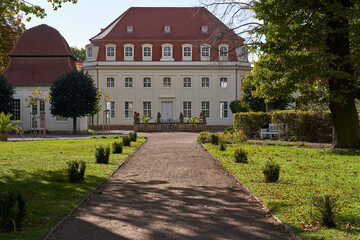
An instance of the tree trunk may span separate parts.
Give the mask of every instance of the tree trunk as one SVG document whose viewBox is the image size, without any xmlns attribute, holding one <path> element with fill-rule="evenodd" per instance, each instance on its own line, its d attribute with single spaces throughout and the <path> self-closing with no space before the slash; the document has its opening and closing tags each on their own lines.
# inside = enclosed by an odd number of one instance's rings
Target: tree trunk
<svg viewBox="0 0 360 240">
<path fill-rule="evenodd" d="M 77 124 L 76 117 L 73 117 L 73 134 L 75 134 L 76 136 L 77 132 L 77 130 L 76 132 L 77 128 Z"/>
<path fill-rule="evenodd" d="M 337 58 L 329 66 L 332 72 L 329 76 L 330 109 L 333 122 L 333 148 L 360 148 L 360 130 L 358 117 L 355 105 L 355 91 L 354 68 L 351 62 L 350 43 L 350 28 L 347 16 L 334 16 L 334 12 L 330 10 L 327 13 L 331 20 L 326 24 L 331 30 L 327 40 L 328 52 Z M 341 4 L 344 9 L 354 7 L 350 1 L 351 0 L 338 0 L 338 3 Z M 343 73 L 333 74 L 340 71 Z"/>
</svg>

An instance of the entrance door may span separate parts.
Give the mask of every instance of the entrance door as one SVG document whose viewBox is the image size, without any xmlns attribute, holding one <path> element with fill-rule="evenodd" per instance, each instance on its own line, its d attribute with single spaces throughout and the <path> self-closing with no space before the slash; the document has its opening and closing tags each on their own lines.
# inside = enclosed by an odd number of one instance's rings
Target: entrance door
<svg viewBox="0 0 360 240">
<path fill-rule="evenodd" d="M 162 110 L 161 114 L 162 118 L 162 121 L 167 122 L 172 121 L 173 119 L 173 102 L 164 102 L 160 103 L 162 104 Z"/>
</svg>

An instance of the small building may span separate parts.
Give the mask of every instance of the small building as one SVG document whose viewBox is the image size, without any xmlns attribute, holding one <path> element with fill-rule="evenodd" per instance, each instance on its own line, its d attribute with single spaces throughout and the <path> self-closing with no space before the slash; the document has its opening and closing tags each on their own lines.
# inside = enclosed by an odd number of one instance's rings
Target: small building
<svg viewBox="0 0 360 240">
<path fill-rule="evenodd" d="M 8 54 L 10 58 L 9 62 L 3 74 L 7 81 L 15 86 L 15 92 L 13 105 L 14 107 L 14 120 L 20 120 L 22 128 L 26 131 L 40 129 L 39 120 L 41 112 L 45 112 L 46 125 L 46 129 L 50 131 L 72 131 L 72 119 L 65 119 L 58 116 L 52 116 L 49 109 L 50 105 L 49 102 L 40 101 L 39 103 L 28 107 L 24 100 L 39 86 L 44 93 L 49 93 L 50 86 L 55 78 L 76 67 L 75 58 L 72 54 L 69 45 L 60 33 L 55 29 L 47 25 L 43 24 L 27 30 L 20 36 L 11 52 Z M 78 130 L 87 130 L 87 118 L 78 119 Z"/>
<path fill-rule="evenodd" d="M 135 111 L 142 115 L 156 117 L 159 111 L 162 121 L 177 121 L 181 112 L 185 117 L 199 116 L 202 111 L 206 113 L 208 125 L 216 127 L 229 125 L 233 124 L 233 116 L 229 107 L 230 102 L 240 98 L 242 79 L 251 68 L 247 55 L 247 50 L 243 47 L 244 39 L 237 35 L 205 8 L 201 7 L 190 7 L 180 8 L 168 7 L 162 8 L 134 7 L 127 10 L 90 40 L 90 44 L 86 45 L 86 59 L 83 65 L 84 70 L 89 72 L 98 88 L 103 90 L 111 95 L 110 101 L 102 105 L 110 111 L 110 125 L 114 128 L 131 128 L 133 124 L 133 115 Z M 97 119 L 101 125 L 103 117 L 100 112 Z"/>
</svg>

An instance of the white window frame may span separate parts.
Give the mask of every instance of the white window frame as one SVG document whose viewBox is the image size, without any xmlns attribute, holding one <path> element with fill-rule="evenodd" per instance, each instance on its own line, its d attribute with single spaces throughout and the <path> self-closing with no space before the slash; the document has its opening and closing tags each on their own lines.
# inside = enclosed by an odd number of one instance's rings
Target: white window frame
<svg viewBox="0 0 360 240">
<path fill-rule="evenodd" d="M 113 77 L 107 77 L 106 81 L 107 87 L 115 87 L 115 78 Z"/>
<path fill-rule="evenodd" d="M 205 33 L 203 34 L 208 33 L 208 26 L 204 25 L 201 27 L 202 34 L 203 33 Z"/>
<path fill-rule="evenodd" d="M 88 47 L 87 50 L 87 58 L 92 59 L 93 57 L 93 48 L 92 47 Z"/>
<path fill-rule="evenodd" d="M 210 113 L 210 101 L 201 101 L 201 112 L 203 112 L 204 111 L 207 119 L 208 117 L 209 119 Z"/>
<path fill-rule="evenodd" d="M 209 88 L 210 86 L 210 78 L 208 77 L 202 77 L 201 80 L 201 88 Z"/>
<path fill-rule="evenodd" d="M 166 43 L 161 45 L 162 49 L 162 59 L 161 57 L 160 61 L 174 61 L 173 54 L 173 45 L 169 43 Z M 165 53 L 169 52 L 164 50 L 167 50 L 167 48 L 170 48 L 170 56 L 165 56 Z"/>
<path fill-rule="evenodd" d="M 149 44 L 143 44 L 142 47 L 142 60 L 145 61 L 152 61 L 152 51 L 153 45 Z M 145 48 L 150 48 L 150 56 L 145 56 Z"/>
<path fill-rule="evenodd" d="M 171 78 L 169 77 L 164 77 L 163 80 L 163 88 L 171 88 L 172 83 L 171 82 Z"/>
<path fill-rule="evenodd" d="M 183 87 L 186 88 L 191 88 L 192 82 L 191 78 L 189 77 L 184 77 L 183 80 Z"/>
<path fill-rule="evenodd" d="M 107 101 L 107 110 L 110 110 L 108 114 L 109 114 L 111 119 L 114 119 L 115 117 L 115 101 Z"/>
<path fill-rule="evenodd" d="M 143 116 L 147 117 L 151 117 L 151 101 L 143 101 Z"/>
<path fill-rule="evenodd" d="M 125 101 L 124 106 L 124 110 L 125 118 L 133 118 L 133 101 Z"/>
<path fill-rule="evenodd" d="M 182 47 L 182 60 L 185 61 L 192 61 L 192 45 L 190 44 L 183 44 Z M 191 51 L 186 51 L 189 50 Z"/>
<path fill-rule="evenodd" d="M 192 111 L 191 101 L 184 101 L 183 104 L 183 116 L 186 117 L 191 117 L 191 109 Z"/>
<path fill-rule="evenodd" d="M 203 61 L 210 61 L 211 57 L 211 46 L 208 44 L 203 44 L 202 46 L 201 44 L 200 51 L 200 60 Z M 205 51 L 206 48 L 209 51 Z M 209 54 L 204 54 L 204 53 L 208 53 Z"/>
<path fill-rule="evenodd" d="M 171 29 L 170 25 L 165 25 L 164 28 L 164 33 L 171 33 Z"/>
<path fill-rule="evenodd" d="M 146 88 L 151 88 L 151 78 L 149 77 L 144 77 L 143 80 L 143 87 Z"/>
<path fill-rule="evenodd" d="M 218 47 L 219 60 L 222 61 L 226 61 L 228 60 L 229 52 L 229 45 L 225 44 L 220 44 Z"/>
<path fill-rule="evenodd" d="M 106 57 L 106 61 L 115 61 L 116 59 L 116 45 L 114 44 L 107 44 L 106 46 L 105 44 L 106 52 L 105 50 Z M 110 51 L 111 48 L 113 48 L 113 51 Z"/>
<path fill-rule="evenodd" d="M 220 119 L 227 119 L 228 117 L 228 107 L 229 109 L 228 101 L 220 101 L 219 107 Z"/>
<path fill-rule="evenodd" d="M 13 109 L 13 114 L 11 118 L 11 120 L 21 120 L 21 100 L 17 98 L 14 98 L 11 104 Z"/>
<path fill-rule="evenodd" d="M 133 26 L 132 25 L 129 25 L 126 27 L 127 33 L 133 33 Z"/>
<path fill-rule="evenodd" d="M 227 88 L 228 86 L 228 78 L 226 77 L 220 77 L 219 81 L 220 85 L 220 88 Z"/>
<path fill-rule="evenodd" d="M 125 77 L 124 82 L 125 80 L 125 86 L 124 84 L 125 88 L 133 88 L 133 86 L 134 82 L 133 77 Z"/>
<path fill-rule="evenodd" d="M 124 61 L 134 61 L 134 46 L 135 45 L 127 43 L 129 44 L 123 44 L 124 50 Z"/>
</svg>

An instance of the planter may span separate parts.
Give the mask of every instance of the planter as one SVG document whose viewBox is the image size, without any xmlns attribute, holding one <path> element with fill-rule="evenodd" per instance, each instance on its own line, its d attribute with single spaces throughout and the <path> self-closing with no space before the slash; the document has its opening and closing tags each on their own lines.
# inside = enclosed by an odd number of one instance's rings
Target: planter
<svg viewBox="0 0 360 240">
<path fill-rule="evenodd" d="M 0 141 L 7 141 L 8 139 L 8 133 L 6 132 L 0 132 Z"/>
</svg>

